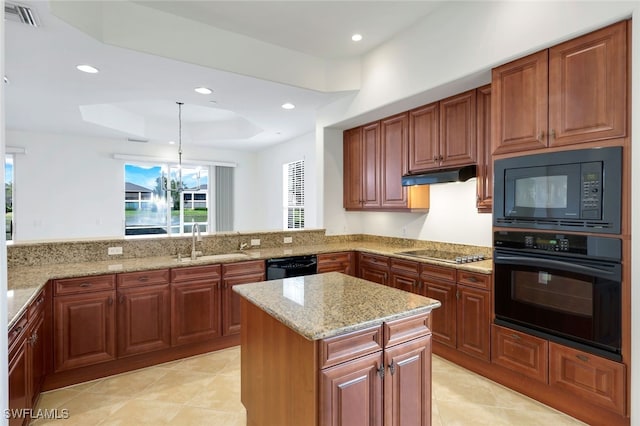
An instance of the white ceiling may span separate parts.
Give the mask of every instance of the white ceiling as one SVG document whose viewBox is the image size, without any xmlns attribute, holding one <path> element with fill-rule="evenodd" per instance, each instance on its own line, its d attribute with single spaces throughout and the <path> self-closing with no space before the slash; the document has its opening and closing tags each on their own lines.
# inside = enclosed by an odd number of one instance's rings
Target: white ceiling
<svg viewBox="0 0 640 426">
<path fill-rule="evenodd" d="M 5 73 L 10 82 L 5 85 L 6 129 L 74 134 L 117 139 L 147 139 L 152 143 L 165 143 L 178 137 L 177 101 L 184 102 L 182 142 L 221 148 L 253 150 L 290 139 L 314 130 L 316 110 L 346 94 L 322 92 L 264 80 L 119 47 L 101 42 L 54 16 L 46 1 L 19 1 L 36 11 L 41 25 L 37 28 L 9 20 L 5 20 Z M 165 12 L 323 59 L 352 58 L 363 54 L 414 23 L 433 9 L 439 3 L 424 1 L 351 1 L 260 1 L 256 2 L 234 1 L 136 1 L 138 5 Z M 99 74 L 84 74 L 74 68 L 80 63 L 89 63 L 101 69 Z M 210 95 L 199 95 L 192 90 L 199 86 L 209 87 L 215 91 Z M 365 39 L 357 44 L 350 41 L 352 32 L 361 32 Z M 296 104 L 295 110 L 285 110 L 280 107 L 285 101 Z"/>
</svg>

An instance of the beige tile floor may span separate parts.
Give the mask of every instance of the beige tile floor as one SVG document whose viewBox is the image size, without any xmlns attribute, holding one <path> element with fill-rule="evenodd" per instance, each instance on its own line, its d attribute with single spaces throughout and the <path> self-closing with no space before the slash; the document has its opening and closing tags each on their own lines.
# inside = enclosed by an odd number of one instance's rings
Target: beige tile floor
<svg viewBox="0 0 640 426">
<path fill-rule="evenodd" d="M 132 425 L 153 424 L 228 426 L 246 425 L 245 411 L 240 401 L 240 349 L 236 347 L 202 355 L 48 392 L 42 394 L 36 409 L 68 410 L 69 418 L 62 420 L 35 419 L 31 425 Z M 583 423 L 435 356 L 433 360 L 432 424 L 436 426 L 467 425 L 578 425 Z"/>
</svg>

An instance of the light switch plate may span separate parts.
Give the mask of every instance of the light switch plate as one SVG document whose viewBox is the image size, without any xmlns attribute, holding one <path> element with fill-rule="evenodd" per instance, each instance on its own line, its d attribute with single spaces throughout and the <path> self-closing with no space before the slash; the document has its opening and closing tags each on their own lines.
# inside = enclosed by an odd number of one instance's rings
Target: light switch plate
<svg viewBox="0 0 640 426">
<path fill-rule="evenodd" d="M 251 246 L 259 246 L 261 242 L 260 239 L 251 239 Z"/>
<path fill-rule="evenodd" d="M 123 248 L 121 247 L 109 247 L 108 250 L 108 255 L 119 255 L 123 254 Z"/>
<path fill-rule="evenodd" d="M 284 241 L 283 241 L 285 244 L 292 243 L 292 237 L 284 237 Z"/>
</svg>

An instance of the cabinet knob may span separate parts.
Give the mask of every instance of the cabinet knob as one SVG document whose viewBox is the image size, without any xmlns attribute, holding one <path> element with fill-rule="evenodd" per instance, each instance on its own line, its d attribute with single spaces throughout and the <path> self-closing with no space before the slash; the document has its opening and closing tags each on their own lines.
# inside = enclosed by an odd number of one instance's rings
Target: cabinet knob
<svg viewBox="0 0 640 426">
<path fill-rule="evenodd" d="M 392 360 L 390 364 L 389 365 L 390 374 L 393 375 L 395 374 L 396 365 L 393 360 Z"/>
<path fill-rule="evenodd" d="M 551 129 L 550 134 L 549 132 L 550 137 L 555 139 L 556 135 L 555 129 Z"/>
<path fill-rule="evenodd" d="M 125 299 L 124 295 L 120 295 L 119 298 L 119 303 L 122 304 L 124 303 Z"/>
<path fill-rule="evenodd" d="M 520 340 L 521 338 L 520 336 L 514 333 L 513 333 L 509 336 L 513 339 L 516 340 Z"/>
<path fill-rule="evenodd" d="M 538 136 L 538 141 L 543 142 L 544 142 L 545 132 L 543 131 L 541 131 Z"/>
<path fill-rule="evenodd" d="M 142 282 L 146 282 L 150 279 L 146 276 L 142 276 L 138 278 L 138 281 Z"/>
<path fill-rule="evenodd" d="M 111 296 L 109 296 L 108 300 L 108 304 L 109 306 L 113 305 L 113 297 Z"/>
<path fill-rule="evenodd" d="M 85 288 L 91 287 L 91 283 L 89 282 L 84 282 L 80 284 L 80 287 Z"/>
<path fill-rule="evenodd" d="M 383 379 L 385 374 L 384 369 L 385 371 L 384 365 L 380 365 L 378 369 L 377 368 L 377 373 L 380 378 Z"/>
</svg>

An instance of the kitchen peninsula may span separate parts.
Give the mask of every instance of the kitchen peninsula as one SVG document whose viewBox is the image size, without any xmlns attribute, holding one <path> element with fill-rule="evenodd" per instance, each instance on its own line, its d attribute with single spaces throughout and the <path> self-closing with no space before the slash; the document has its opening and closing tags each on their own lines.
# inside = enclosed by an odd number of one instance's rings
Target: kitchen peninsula
<svg viewBox="0 0 640 426">
<path fill-rule="evenodd" d="M 430 311 L 440 306 L 439 301 L 335 272 L 320 274 L 235 286 L 233 290 L 241 295 L 242 402 L 247 408 L 247 425 L 264 425 L 266 420 L 273 425 L 303 425 L 398 424 L 431 424 L 431 348 Z"/>
</svg>

